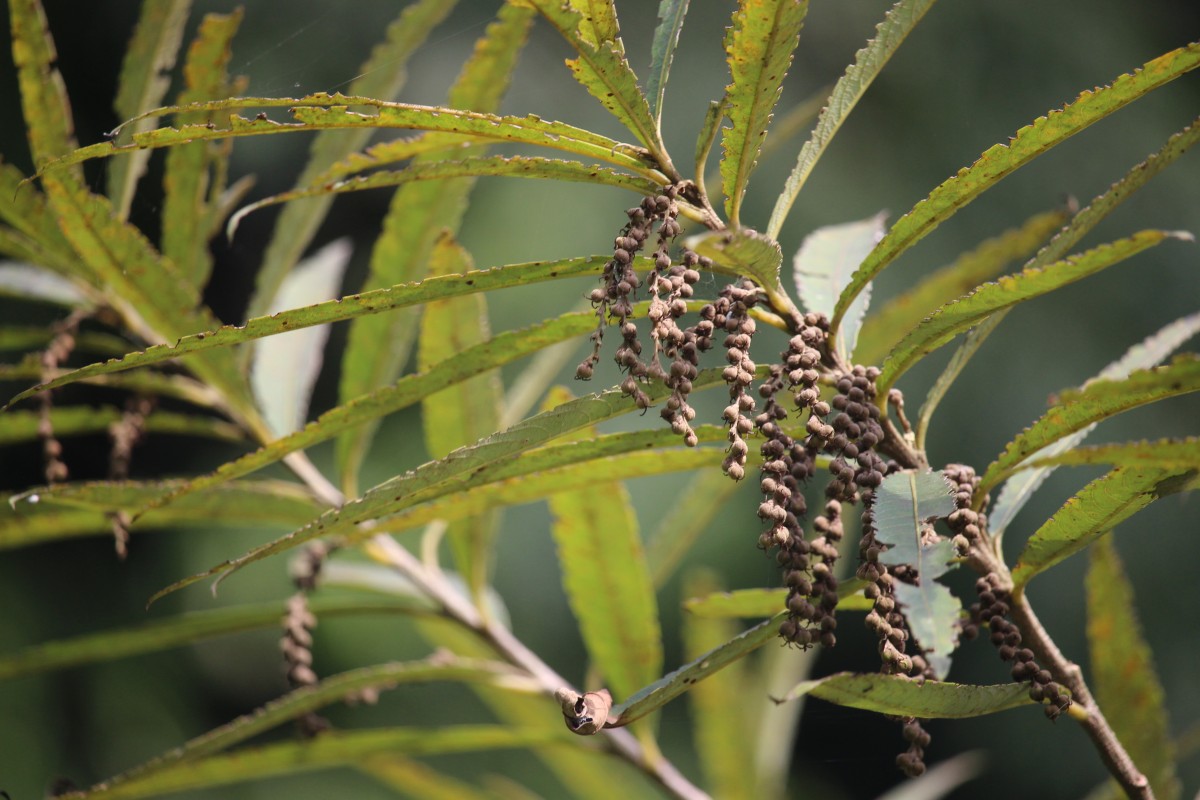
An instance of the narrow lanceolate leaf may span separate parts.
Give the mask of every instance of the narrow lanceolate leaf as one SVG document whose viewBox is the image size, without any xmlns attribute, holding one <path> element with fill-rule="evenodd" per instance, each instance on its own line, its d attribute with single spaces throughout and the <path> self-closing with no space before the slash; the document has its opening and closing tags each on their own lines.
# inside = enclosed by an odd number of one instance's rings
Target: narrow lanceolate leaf
<svg viewBox="0 0 1200 800">
<path fill-rule="evenodd" d="M 878 364 L 902 336 L 938 307 L 960 296 L 1004 271 L 1008 266 L 1033 254 L 1069 217 L 1065 209 L 1034 215 L 1022 225 L 983 242 L 973 249 L 962 254 L 952 263 L 932 273 L 915 286 L 869 314 L 862 326 L 854 353 L 854 363 Z"/>
<path fill-rule="evenodd" d="M 735 231 L 712 232 L 689 238 L 688 245 L 699 254 L 711 258 L 718 270 L 732 276 L 748 276 L 768 291 L 775 291 L 780 284 L 779 278 L 782 261 L 782 252 L 778 243 L 750 229 Z"/>
<path fill-rule="evenodd" d="M 1013 571 L 1014 591 L 1021 591 L 1031 578 L 1080 551 L 1123 521 L 1160 498 L 1179 492 L 1190 491 L 1200 485 L 1200 471 L 1192 469 L 1120 466 L 1084 487 L 1035 532 L 1026 543 Z"/>
<path fill-rule="evenodd" d="M 521 156 L 470 157 L 454 160 L 421 161 L 403 170 L 378 172 L 337 182 L 292 190 L 262 199 L 244 207 L 231 217 L 228 228 L 231 236 L 244 216 L 264 207 L 307 198 L 322 197 L 369 189 L 393 187 L 424 181 L 437 181 L 484 176 L 501 176 L 590 183 L 617 187 L 645 195 L 652 195 L 662 188 L 656 182 L 599 165 L 568 160 Z"/>
<path fill-rule="evenodd" d="M 1180 356 L 1166 366 L 1132 372 L 1126 379 L 1093 381 L 1080 389 L 1064 392 L 1049 411 L 1009 443 L 1002 454 L 991 464 L 983 475 L 977 497 L 981 498 L 1021 463 L 1044 447 L 1092 424 L 1126 410 L 1169 397 L 1200 390 L 1200 358 L 1193 356 Z"/>
<path fill-rule="evenodd" d="M 11 165 L 0 161 L 0 219 L 13 229 L 8 231 L 0 226 L 0 245 L 21 243 L 27 253 L 8 252 L 9 256 L 25 262 L 35 264 L 60 274 L 85 279 L 90 277 L 85 265 L 79 264 L 73 250 L 63 235 L 44 195 L 34 186 L 23 183 L 26 177 L 22 171 Z"/>
<path fill-rule="evenodd" d="M 92 800 L 130 800 L 189 790 L 211 789 L 241 782 L 355 765 L 380 754 L 424 756 L 502 749 L 522 749 L 562 741 L 563 734 L 496 726 L 463 726 L 435 728 L 384 728 L 353 732 L 331 731 L 312 740 L 279 743 L 176 764 L 121 783 L 101 783 L 84 792 L 70 792 L 60 797 Z"/>
<path fill-rule="evenodd" d="M 876 492 L 873 508 L 876 541 L 889 547 L 879 555 L 880 563 L 891 565 L 908 565 L 918 570 L 919 582 L 915 585 L 897 583 L 894 590 L 909 626 L 939 680 L 944 679 L 950 668 L 950 656 L 956 645 L 961 603 L 946 587 L 935 580 L 947 572 L 956 552 L 951 540 L 935 537 L 929 524 L 932 519 L 948 516 L 955 508 L 949 483 L 941 472 L 916 473 L 908 471 L 887 476 Z"/>
<path fill-rule="evenodd" d="M 216 327 L 216 320 L 201 304 L 194 287 L 181 276 L 170 261 L 161 256 L 136 228 L 115 218 L 107 198 L 89 193 L 69 172 L 56 172 L 43 180 L 50 201 L 60 218 L 64 233 L 94 274 L 114 294 L 111 299 L 131 328 L 148 340 L 159 342 L 171 341 L 192 332 Z M 244 417 L 254 415 L 248 403 L 248 391 L 230 353 L 210 353 L 198 359 L 191 365 L 197 376 L 226 395 L 234 406 L 234 411 Z"/>
<path fill-rule="evenodd" d="M 773 616 L 786 604 L 788 589 L 764 589 L 758 588 L 715 593 L 690 598 L 684 602 L 684 608 L 689 614 L 706 618 L 756 618 Z M 865 583 L 856 579 L 838 585 L 838 611 L 865 611 L 873 607 L 873 602 L 866 599 L 861 593 Z"/>
<path fill-rule="evenodd" d="M 1109 723 L 1136 766 L 1148 778 L 1155 797 L 1165 800 L 1178 800 L 1181 790 L 1174 763 L 1174 750 L 1163 688 L 1154 668 L 1151 650 L 1144 637 L 1137 614 L 1132 588 L 1124 571 L 1112 535 L 1096 541 L 1090 549 L 1090 561 L 1086 581 L 1088 614 L 1087 631 L 1092 671 L 1091 685 Z"/>
<path fill-rule="evenodd" d="M 329 324 L 287 332 L 256 342 L 250 364 L 250 383 L 265 422 L 276 436 L 285 436 L 301 428 L 307 416 L 311 394 L 322 365 L 324 348 L 329 334 Z M 269 313 L 274 313 L 336 297 L 352 252 L 350 239 L 342 238 L 330 243 L 307 259 L 283 281 Z"/>
<path fill-rule="evenodd" d="M 751 707 L 744 699 L 749 677 L 744 663 L 735 663 L 725 670 L 695 685 L 689 694 L 691 729 L 708 788 L 713 796 L 730 799 L 759 797 L 753 779 L 747 773 L 746 765 L 754 763 L 754 739 L 750 716 Z M 683 619 L 684 657 L 690 660 L 698 658 L 736 635 L 737 630 L 730 621 L 689 615 Z M 684 584 L 684 595 L 711 594 L 719 590 L 720 585 L 715 574 L 708 570 L 695 572 Z"/>
<path fill-rule="evenodd" d="M 383 755 L 365 760 L 357 765 L 357 769 L 384 786 L 411 800 L 487 800 L 500 795 L 486 794 L 474 785 L 439 771 L 419 761 L 392 755 Z M 538 800 L 534 797 L 528 800 Z"/>
<path fill-rule="evenodd" d="M 421 277 L 428 272 L 427 261 L 442 230 L 457 233 L 477 171 L 468 170 L 451 179 L 427 183 L 405 183 L 394 194 L 372 252 L 364 289 L 380 288 Z M 344 403 L 393 382 L 408 359 L 419 318 L 415 310 L 357 319 L 350 326 L 339 385 L 339 401 Z M 507 88 L 517 56 L 526 39 L 531 20 L 530 11 L 507 4 L 500 9 L 497 21 L 489 25 L 450 91 L 447 105 L 482 112 L 494 112 Z M 378 425 L 373 421 L 337 438 L 335 454 L 342 485 L 348 495 L 357 494 L 357 475 Z M 440 153 L 420 157 L 403 175 L 450 167 Z M 484 154 L 487 145 L 477 144 L 462 154 L 468 163 Z"/>
<path fill-rule="evenodd" d="M 161 248 L 189 281 L 199 289 L 206 285 L 212 269 L 212 258 L 207 244 L 215 231 L 214 208 L 223 189 L 232 143 L 224 142 L 221 147 L 202 142 L 173 148 L 168 151 L 164 167 Z M 184 87 L 178 99 L 180 105 L 214 99 L 232 93 L 227 71 L 232 56 L 231 43 L 244 15 L 240 8 L 229 14 L 206 14 L 189 48 L 183 67 Z M 211 113 L 179 114 L 175 122 L 180 125 L 211 124 L 214 118 Z"/>
<path fill-rule="evenodd" d="M 169 73 L 176 61 L 191 4 L 190 0 L 153 0 L 143 3 L 141 13 L 124 57 L 113 108 L 119 120 L 126 120 L 160 105 L 170 83 Z M 144 170 L 150 154 L 143 152 L 111 164 L 107 177 L 107 193 L 119 218 L 127 218 L 135 187 Z M 141 119 L 135 126 L 136 131 L 148 130 L 156 124 L 155 117 Z"/>
<path fill-rule="evenodd" d="M 662 588 L 699 537 L 710 524 L 717 512 L 725 506 L 739 486 L 719 471 L 698 473 L 677 496 L 677 500 L 665 509 L 659 522 L 647 541 L 646 554 L 655 587 Z M 774 614 L 778 607 L 766 614 Z"/>
<path fill-rule="evenodd" d="M 657 156 L 658 164 L 669 165 L 659 137 L 657 122 L 625 56 L 620 39 L 598 39 L 596 35 L 611 36 L 615 34 L 613 23 L 599 30 L 572 5 L 558 0 L 524 0 L 528 5 L 535 7 L 578 53 L 578 58 L 566 61 L 573 75 L 600 103 L 634 134 L 645 147 Z"/>
<path fill-rule="evenodd" d="M 583 336 L 595 329 L 595 315 L 590 311 L 563 316 L 529 328 L 505 332 L 485 342 L 481 342 L 422 371 L 402 377 L 398 381 L 331 409 L 303 428 L 268 444 L 256 451 L 224 465 L 208 475 L 192 480 L 173 497 L 164 498 L 164 502 L 173 500 L 185 493 L 201 490 L 247 474 L 280 460 L 290 453 L 302 450 L 422 401 L 452 387 L 458 387 L 480 374 L 570 338 Z M 455 423 L 455 429 L 463 433 L 470 422 Z M 494 425 L 471 441 L 479 440 L 496 429 Z M 444 449 L 446 444 L 438 440 L 439 445 Z"/>
<path fill-rule="evenodd" d="M 40 0 L 12 0 L 9 4 L 13 61 L 16 68 L 26 132 L 34 164 L 39 168 L 48 162 L 76 149 L 71 110 L 61 73 L 53 66 L 57 56 Z M 77 179 L 83 173 L 77 169 L 72 172 Z"/>
<path fill-rule="evenodd" d="M 8 680 L 86 664 L 103 663 L 129 657 L 190 645 L 211 638 L 262 629 L 278 628 L 282 606 L 276 602 L 185 613 L 134 626 L 114 629 L 32 646 L 0 657 L 0 680 Z M 376 597 L 364 598 L 314 596 L 310 601 L 310 609 L 323 619 L 336 616 L 411 613 L 433 613 L 433 608 L 415 601 Z"/>
<path fill-rule="evenodd" d="M 778 198 L 765 232 L 777 239 L 792 205 L 813 168 L 843 123 L 875 78 L 911 31 L 933 4 L 934 0 L 900 0 L 888 12 L 883 21 L 877 26 L 875 38 L 856 53 L 854 61 L 836 85 L 809 138 L 800 151 L 796 164 L 787 180 L 783 191 Z"/>
<path fill-rule="evenodd" d="M 145 432 L 150 435 L 160 434 L 209 437 L 231 441 L 245 441 L 245 433 L 235 425 L 209 416 L 190 415 L 164 411 L 157 411 L 145 416 Z M 67 406 L 56 406 L 51 410 L 50 419 L 55 437 L 64 437 L 91 434 L 106 434 L 111 426 L 121 421 L 124 415 L 121 409 L 113 407 Z M 34 441 L 40 438 L 41 411 L 10 411 L 0 416 L 0 445 L 26 441 Z"/>
<path fill-rule="evenodd" d="M 387 100 L 395 97 L 406 81 L 406 66 L 411 55 L 427 38 L 431 30 L 449 14 L 456 4 L 442 0 L 420 0 L 405 7 L 387 29 L 384 40 L 376 45 L 356 73 L 356 77 L 347 88 L 347 94 L 374 97 Z M 265 314 L 284 277 L 298 261 L 325 217 L 332 201 L 332 197 L 316 197 L 288 205 L 281 211 L 257 274 L 255 291 L 246 316 L 254 317 Z M 369 129 L 340 133 L 325 131 L 317 134 L 310 146 L 308 161 L 296 180 L 295 189 L 316 183 L 328 169 L 363 146 L 371 135 Z"/>
<path fill-rule="evenodd" d="M 886 212 L 881 212 L 873 217 L 856 222 L 826 226 L 818 229 L 806 236 L 793 260 L 795 286 L 804 310 L 831 316 L 838 297 L 863 259 L 884 235 Z M 859 295 L 849 310 L 834 343 L 837 352 L 848 358 L 854 353 L 860 328 L 869 304 L 870 286 Z"/>
<path fill-rule="evenodd" d="M 720 165 L 727 216 L 735 228 L 740 225 L 740 207 L 749 177 L 756 164 L 773 112 L 782 91 L 782 83 L 790 64 L 808 6 L 807 0 L 741 0 L 724 42 L 732 80 L 726 91 L 727 115 L 732 125 L 723 129 L 722 141 L 724 152 Z"/>
<path fill-rule="evenodd" d="M 1075 101 L 1021 129 L 1007 144 L 998 144 L 983 153 L 979 160 L 942 184 L 897 222 L 864 262 L 839 300 L 833 323 L 835 329 L 857 295 L 875 276 L 898 256 L 967 204 L 1015 170 L 1094 123 L 1200 65 L 1200 43 L 1193 43 L 1152 60 L 1134 73 L 1120 76 L 1111 85 L 1082 93 Z"/>
<path fill-rule="evenodd" d="M 934 681 L 914 681 L 904 677 L 879 674 L 862 675 L 842 673 L 801 683 L 778 702 L 783 702 L 807 695 L 839 705 L 895 716 L 934 719 L 963 719 L 981 716 L 1032 704 L 1026 687 L 1018 683 L 986 686 L 958 684 Z"/>
<path fill-rule="evenodd" d="M 1059 454 L 1043 457 L 1037 456 L 1026 462 L 1032 467 L 1071 465 L 1090 465 L 1107 464 L 1125 466 L 1140 466 L 1173 469 L 1200 469 L 1200 437 L 1189 437 L 1182 439 L 1166 439 L 1084 447 L 1077 447 Z"/>
<path fill-rule="evenodd" d="M 553 519 L 552 531 L 557 547 L 564 589 L 579 626 L 592 666 L 602 672 L 605 684 L 617 698 L 625 698 L 660 675 L 662 663 L 662 638 L 656 601 L 632 503 L 623 482 L 598 482 L 585 489 L 553 494 L 547 499 Z"/>
<path fill-rule="evenodd" d="M 401 284 L 249 320 L 244 325 L 228 326 L 180 337 L 174 345 L 159 345 L 112 360 L 92 364 L 64 374 L 19 394 L 9 401 L 9 405 L 42 391 L 95 377 L 158 363 L 209 350 L 228 347 L 283 332 L 412 306 L 444 298 L 455 297 L 557 279 L 599 275 L 612 256 L 593 256 L 552 261 L 517 264 Z M 641 270 L 649 265 L 649 259 L 638 259 L 634 263 Z"/>
<path fill-rule="evenodd" d="M 1191 239 L 1189 234 L 1150 230 L 1140 232 L 1131 237 L 1101 246 L 1042 268 L 1030 268 L 1012 276 L 1001 277 L 997 282 L 984 284 L 969 295 L 939 308 L 912 330 L 889 354 L 877 383 L 883 398 L 901 375 L 922 358 L 991 315 L 1020 303 L 1043 295 L 1109 267 L 1170 238 Z"/>
<path fill-rule="evenodd" d="M 514 691 L 535 692 L 540 689 L 528 675 L 509 665 L 500 662 L 466 658 L 433 656 L 423 661 L 385 663 L 332 675 L 316 684 L 296 689 L 268 703 L 251 713 L 243 715 L 113 779 L 112 784 L 120 784 L 154 772 L 161 772 L 178 763 L 213 755 L 300 716 L 341 701 L 354 693 L 368 688 L 389 689 L 399 685 L 449 681 L 454 682 L 488 684 Z"/>
<path fill-rule="evenodd" d="M 452 108 L 386 102 L 375 98 L 323 93 L 297 98 L 244 97 L 159 109 L 152 113 L 159 115 L 199 112 L 224 112 L 252 109 L 286 108 L 296 122 L 283 123 L 266 118 L 227 115 L 228 126 L 185 125 L 180 127 L 165 127 L 131 135 L 128 145 L 106 141 L 75 150 L 44 165 L 42 169 L 56 169 L 94 159 L 193 142 L 293 132 L 312 132 L 329 129 L 400 129 L 436 131 L 467 136 L 480 141 L 539 145 L 597 159 L 650 175 L 656 174 L 653 163 L 642 148 L 560 122 L 546 121 L 530 114 L 524 117 L 504 116 Z M 369 111 L 350 111 L 355 106 Z"/>
<path fill-rule="evenodd" d="M 777 636 L 779 626 L 787 616 L 786 610 L 758 625 L 743 632 L 642 689 L 624 702 L 613 706 L 609 718 L 616 717 L 619 725 L 627 725 L 655 711 L 689 690 L 694 684 L 707 678 L 765 645 Z"/>
<path fill-rule="evenodd" d="M 451 387 L 428 395 L 422 401 L 422 414 L 426 449 L 431 458 L 443 458 L 454 450 L 482 439 L 499 428 L 502 389 L 496 369 L 481 369 Z M 417 357 L 419 373 L 428 373 L 439 364 L 487 341 L 491 333 L 485 295 L 476 294 L 426 304 L 422 318 Z M 457 570 L 467 578 L 474 594 L 479 597 L 487 586 L 492 543 L 498 519 L 493 513 L 453 523 L 447 532 Z M 429 262 L 429 276 L 464 273 L 470 270 L 472 263 L 469 253 L 448 234 L 435 244 Z"/>
<path fill-rule="evenodd" d="M 1061 454 L 1069 456 L 1073 449 L 1088 436 L 1096 425 L 1092 424 L 1062 438 L 1031 456 L 1028 460 L 1043 462 L 1030 469 L 1025 469 L 1005 481 L 997 498 L 989 510 L 988 519 L 989 529 L 994 535 L 1002 533 L 1054 468 L 1048 461 Z M 1165 359 L 1181 345 L 1200 332 L 1200 311 L 1171 323 L 1127 351 L 1121 358 L 1105 367 L 1093 380 L 1120 380 L 1126 378 L 1135 370 L 1153 367 Z M 1068 461 L 1060 461 L 1056 463 L 1081 463 Z M 1115 463 L 1100 461 L 1093 463 Z"/>
<path fill-rule="evenodd" d="M 653 37 L 651 49 L 651 61 L 646 90 L 651 112 L 656 122 L 661 122 L 663 97 L 675 50 L 688 9 L 690 0 L 660 0 L 658 12 L 658 22 Z"/>
<path fill-rule="evenodd" d="M 968 331 L 943 370 L 930 388 L 919 412 L 915 435 L 916 447 L 923 449 L 930 422 L 933 414 L 949 389 L 965 367 L 994 330 L 1003 320 L 1008 311 L 1000 311 L 985 318 Z"/>
</svg>

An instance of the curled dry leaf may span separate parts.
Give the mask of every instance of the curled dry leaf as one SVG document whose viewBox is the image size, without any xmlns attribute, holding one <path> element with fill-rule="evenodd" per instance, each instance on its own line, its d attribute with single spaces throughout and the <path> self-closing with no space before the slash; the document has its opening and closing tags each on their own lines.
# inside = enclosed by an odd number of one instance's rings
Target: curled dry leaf
<svg viewBox="0 0 1200 800">
<path fill-rule="evenodd" d="M 599 691 L 582 694 L 565 687 L 555 691 L 555 698 L 560 703 L 567 727 L 574 733 L 581 735 L 594 735 L 607 725 L 615 725 L 616 718 L 608 719 L 613 702 L 611 694 L 605 688 Z"/>
</svg>

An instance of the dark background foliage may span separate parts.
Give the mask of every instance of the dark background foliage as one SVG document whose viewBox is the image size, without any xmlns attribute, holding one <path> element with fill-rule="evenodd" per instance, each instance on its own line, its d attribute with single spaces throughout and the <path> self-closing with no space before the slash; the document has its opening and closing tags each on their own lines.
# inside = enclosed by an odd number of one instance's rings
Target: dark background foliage
<svg viewBox="0 0 1200 800">
<path fill-rule="evenodd" d="M 1194 2 L 1097 0 L 1087 3 L 1002 2 L 937 5 L 866 96 L 806 188 L 781 238 L 786 253 L 817 226 L 866 217 L 883 208 L 900 215 L 950 174 L 1036 117 L 1200 34 Z M 166 654 L 0 684 L 0 784 L 17 800 L 36 798 L 55 775 L 91 783 L 260 704 L 284 689 L 274 637 L 266 634 L 241 636 Z M 1171 242 L 1087 281 L 1016 309 L 953 388 L 931 428 L 930 460 L 985 466 L 1011 436 L 1038 416 L 1051 393 L 1082 382 L 1147 334 L 1200 306 L 1200 250 Z M 192 530 L 135 536 L 128 561 L 117 562 L 108 540 L 96 539 L 6 553 L 0 559 L 0 651 L 144 619 L 144 599 L 162 585 L 281 532 Z M 1191 120 L 1200 106 L 1200 79 L 1193 74 L 1079 135 L 987 194 L 886 271 L 875 289 L 878 303 L 974 244 L 1074 195 L 1085 203 Z M 251 2 L 236 44 L 231 72 L 249 76 L 251 95 L 287 96 L 343 88 L 396 9 L 394 2 Z M 1195 549 L 1195 501 L 1184 496 L 1156 504 L 1123 526 L 1117 534 L 1178 733 L 1200 718 L 1200 694 L 1194 689 L 1196 584 L 1191 578 Z M 601 187 L 481 179 L 461 238 L 480 266 L 605 251 L 629 199 Z M 979 747 L 989 753 L 985 773 L 955 797 L 1081 796 L 1105 776 L 1081 730 L 1065 720 L 1053 726 L 1029 710 L 969 721 L 933 724 L 930 763 Z M 517 508 L 507 513 L 496 578 L 521 637 L 568 677 L 582 677 L 582 649 L 560 589 L 544 505 Z M 891 761 L 901 745 L 896 727 L 877 717 L 813 702 L 805 710 L 795 764 L 795 796 L 871 797 L 901 780 Z M 136 2 L 45 2 L 83 145 L 96 141 L 117 122 L 110 109 L 120 57 L 138 10 Z M 667 94 L 664 129 L 677 162 L 687 163 L 706 106 L 727 80 L 720 42 L 732 3 L 695 1 Z M 813 2 L 781 106 L 786 109 L 833 83 L 889 4 L 872 2 Z M 540 27 L 523 57 L 503 111 L 539 114 L 619 136 L 621 131 L 561 67 L 567 50 L 552 32 Z M 1200 231 L 1200 163 L 1193 152 L 1100 226 L 1085 247 L 1149 227 Z M 776 585 L 776 568 L 755 550 L 754 491 L 746 489 L 709 528 L 688 562 L 718 565 L 729 587 Z M 465 0 L 411 64 L 403 100 L 438 104 L 496 3 Z M 402 622 L 335 620 L 317 630 L 316 667 L 325 674 L 378 660 L 419 655 L 425 647 Z M 240 320 L 272 218 L 272 210 L 249 218 L 233 245 L 220 241 L 217 271 L 205 297 L 225 321 Z M 1081 559 L 1074 559 L 1036 580 L 1029 591 L 1051 631 L 1072 659 L 1086 663 Z M 378 708 L 333 714 L 347 724 L 462 721 L 480 713 L 463 689 L 421 689 L 393 693 Z M 308 146 L 301 136 L 239 141 L 233 168 L 258 175 L 255 197 L 290 187 Z M 381 192 L 350 195 L 337 201 L 317 240 L 348 236 L 358 245 L 347 286 L 358 284 L 388 198 Z M 288 589 L 282 562 L 271 561 L 225 584 L 217 601 L 201 588 L 171 598 L 148 613 L 153 618 L 221 603 L 282 598 Z M 1200 404 L 1194 396 L 1130 413 L 1100 428 L 1094 442 L 1194 433 Z M 495 328 L 504 329 L 568 309 L 591 287 L 551 284 L 490 297 Z M 194 473 L 230 455 L 216 446 L 162 438 L 145 443 L 135 457 L 134 476 Z M 223 797 L 289 797 L 385 796 L 365 779 L 324 774 L 304 779 L 231 787 Z M 364 479 L 382 479 L 424 459 L 412 414 L 400 414 L 383 426 Z M 1064 469 L 1057 472 L 1009 529 L 1012 548 L 1095 473 Z M 0 153 L 28 170 L 15 77 L 8 54 L 0 56 Z M 742 218 L 763 224 L 800 140 L 759 165 Z M 624 38 L 635 69 L 647 61 L 656 3 L 635 0 L 621 6 Z M 837 650 L 821 655 L 817 672 L 870 667 L 874 646 L 849 624 Z M 0 459 L 0 487 L 21 490 L 40 480 L 37 447 L 7 448 Z M 987 684 L 1008 678 L 988 646 L 977 644 L 960 653 L 950 678 Z M 651 480 L 632 486 L 644 529 L 651 529 L 672 502 L 677 481 Z M 66 458 L 76 477 L 103 477 L 107 444 L 101 437 L 67 440 Z M 693 776 L 685 703 L 676 703 L 665 712 L 664 747 Z M 156 238 L 158 155 L 134 205 L 133 219 Z M 914 409 L 949 353 L 949 347 L 900 383 Z M 673 631 L 680 588 L 676 580 L 661 594 L 669 665 L 681 658 Z M 342 331 L 335 330 L 314 410 L 330 406 Z M 0 317 L 48 322 L 52 311 L 0 299 Z M 509 758 L 445 761 L 451 771 L 500 770 Z M 1186 792 L 1200 783 L 1195 759 L 1181 769 Z M 204 12 L 230 9 L 232 2 L 199 2 L 189 31 Z M 75 390 L 59 401 L 98 401 L 94 393 Z"/>
</svg>

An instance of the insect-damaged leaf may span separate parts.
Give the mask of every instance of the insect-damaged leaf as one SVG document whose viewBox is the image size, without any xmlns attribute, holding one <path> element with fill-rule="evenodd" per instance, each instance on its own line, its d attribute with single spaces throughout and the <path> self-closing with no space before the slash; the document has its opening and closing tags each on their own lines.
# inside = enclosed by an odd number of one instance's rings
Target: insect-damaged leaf
<svg viewBox="0 0 1200 800">
<path fill-rule="evenodd" d="M 949 672 L 951 654 L 957 642 L 957 624 L 962 605 L 945 586 L 935 580 L 947 571 L 956 554 L 952 543 L 935 535 L 928 522 L 949 515 L 955 507 L 950 484 L 941 472 L 918 473 L 907 471 L 887 476 L 876 492 L 873 508 L 876 541 L 889 547 L 878 555 L 880 563 L 891 565 L 909 565 L 917 570 L 918 584 L 895 582 L 894 591 L 897 602 L 902 606 L 908 624 L 940 681 Z"/>
</svg>

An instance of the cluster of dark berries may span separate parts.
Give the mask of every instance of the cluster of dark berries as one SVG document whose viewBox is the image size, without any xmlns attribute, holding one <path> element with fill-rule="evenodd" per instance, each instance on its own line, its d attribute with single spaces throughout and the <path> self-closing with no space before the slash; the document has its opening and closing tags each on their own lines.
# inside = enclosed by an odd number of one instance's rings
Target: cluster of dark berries
<svg viewBox="0 0 1200 800">
<path fill-rule="evenodd" d="M 312 631 L 317 625 L 316 617 L 309 608 L 307 593 L 315 589 L 323 563 L 332 549 L 324 543 L 316 540 L 291 564 L 291 578 L 298 591 L 287 600 L 282 620 L 283 634 L 279 644 L 284 657 L 285 674 L 290 687 L 299 688 L 315 685 L 319 679 L 313 668 L 313 638 Z M 303 737 L 311 737 L 331 728 L 329 721 L 314 712 L 308 712 L 296 720 L 297 728 Z"/>
<path fill-rule="evenodd" d="M 832 401 L 832 407 L 838 412 L 831 421 L 832 435 L 825 441 L 825 450 L 833 456 L 830 467 L 833 478 L 825 490 L 829 497 L 852 502 L 859 489 L 870 491 L 879 486 L 887 470 L 886 465 L 873 449 L 883 439 L 883 431 L 879 422 L 880 410 L 874 401 L 876 394 L 875 383 L 880 371 L 874 367 L 854 366 L 849 374 L 842 377 L 836 382 L 837 394 Z"/>
<path fill-rule="evenodd" d="M 906 751 L 898 755 L 895 762 L 897 766 L 907 777 L 915 778 L 925 773 L 924 752 L 931 742 L 930 734 L 923 728 L 918 720 L 914 718 L 908 718 L 903 721 L 902 735 L 908 746 Z"/>
<path fill-rule="evenodd" d="M 832 572 L 838 556 L 838 543 L 843 535 L 840 503 L 834 499 L 826 503 L 823 515 L 817 516 L 813 521 L 814 531 L 818 534 L 810 543 L 800 535 L 791 535 L 781 547 L 776 559 L 785 570 L 785 583 L 788 588 L 787 609 L 790 616 L 780 625 L 780 634 L 787 642 L 805 648 L 816 641 L 826 647 L 835 647 L 837 622 L 835 612 L 838 601 L 838 580 Z"/>
<path fill-rule="evenodd" d="M 1056 720 L 1071 703 L 1070 697 L 1061 685 L 1054 680 L 1051 673 L 1037 664 L 1032 650 L 1022 646 L 1022 637 L 1018 626 L 1006 618 L 1011 606 L 1011 595 L 1001 588 L 999 578 L 993 573 L 989 573 L 976 581 L 976 589 L 979 594 L 979 601 L 971 606 L 968 638 L 977 634 L 979 624 L 986 623 L 990 631 L 990 639 L 1004 662 L 1013 662 L 1011 673 L 1014 682 L 1030 682 L 1029 697 L 1036 702 L 1045 704 L 1044 713 L 1051 721 Z"/>
<path fill-rule="evenodd" d="M 697 332 L 712 330 L 710 337 L 722 329 L 727 333 L 723 343 L 728 364 L 723 371 L 723 378 L 729 388 L 730 405 L 725 409 L 724 416 L 729 428 L 728 437 L 730 448 L 721 468 L 734 480 L 741 480 L 745 474 L 745 466 L 749 447 L 744 438 L 754 428 L 750 413 L 755 409 L 755 401 L 747 390 L 754 379 L 756 366 L 748 353 L 757 325 L 748 312 L 758 301 L 758 289 L 752 281 L 743 281 L 738 285 L 727 285 L 714 303 L 705 306 L 701 311 L 701 321 L 710 323 L 702 328 L 698 325 Z"/>
</svg>

